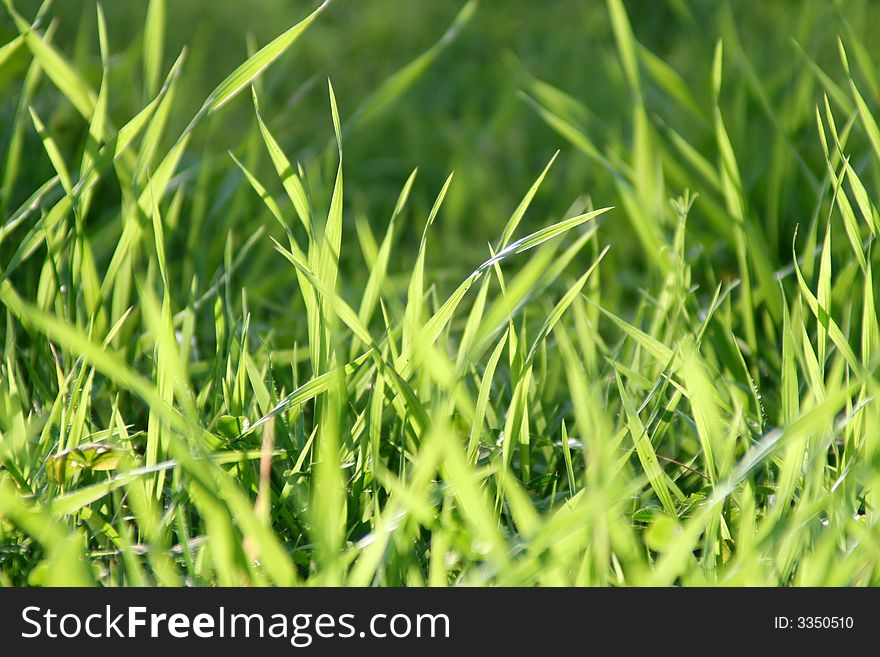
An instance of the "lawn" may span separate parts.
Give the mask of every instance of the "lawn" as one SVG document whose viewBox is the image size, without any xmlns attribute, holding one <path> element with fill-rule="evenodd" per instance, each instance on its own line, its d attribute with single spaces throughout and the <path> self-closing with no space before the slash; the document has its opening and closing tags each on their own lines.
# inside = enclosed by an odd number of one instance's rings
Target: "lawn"
<svg viewBox="0 0 880 657">
<path fill-rule="evenodd" d="M 338 0 L 63 0 L 2 0 L 0 27 L 0 585 L 200 586 L 277 585 L 410 586 L 872 586 L 880 584 L 880 326 L 876 307 L 880 189 L 880 46 L 871 35 L 880 7 L 872 1 L 612 0 L 605 2 Z"/>
</svg>

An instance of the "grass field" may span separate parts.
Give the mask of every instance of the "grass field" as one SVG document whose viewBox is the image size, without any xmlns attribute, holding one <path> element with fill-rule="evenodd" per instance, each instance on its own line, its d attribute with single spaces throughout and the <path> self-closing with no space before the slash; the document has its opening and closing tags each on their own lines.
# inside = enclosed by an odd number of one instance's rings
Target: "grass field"
<svg viewBox="0 0 880 657">
<path fill-rule="evenodd" d="M 880 189 L 880 50 L 870 35 L 880 8 L 870 0 L 784 2 L 675 0 L 586 2 L 342 0 L 143 0 L 38 2 L 3 0 L 0 22 L 0 585 L 429 585 L 661 585 L 870 586 L 880 584 L 880 326 L 876 307 Z"/>
</svg>

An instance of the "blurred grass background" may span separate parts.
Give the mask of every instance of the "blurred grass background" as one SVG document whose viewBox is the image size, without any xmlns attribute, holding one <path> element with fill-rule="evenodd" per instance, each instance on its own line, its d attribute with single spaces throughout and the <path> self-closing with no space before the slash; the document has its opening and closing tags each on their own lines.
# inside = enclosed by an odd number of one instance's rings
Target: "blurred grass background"
<svg viewBox="0 0 880 657">
<path fill-rule="evenodd" d="M 490 0 L 482 2 L 471 22 L 413 86 L 363 128 L 346 135 L 346 185 L 351 211 L 365 215 L 380 232 L 409 171 L 420 166 L 414 199 L 417 216 L 426 214 L 434 194 L 451 170 L 457 172 L 431 254 L 437 265 L 455 266 L 459 255 L 466 263 L 478 260 L 556 147 L 563 149 L 563 166 L 544 184 L 528 221 L 539 224 L 562 211 L 587 189 L 598 206 L 614 200 L 613 176 L 582 155 L 551 130 L 521 96 L 534 80 L 545 81 L 583 106 L 569 108 L 598 148 L 627 146 L 632 140 L 629 95 L 604 2 Z M 823 164 L 811 108 L 822 97 L 800 49 L 831 76 L 842 74 L 835 38 L 851 30 L 875 60 L 880 46 L 869 34 L 880 18 L 879 5 L 861 0 L 786 2 L 642 0 L 626 3 L 635 34 L 645 48 L 674 68 L 703 110 L 711 108 L 709 66 L 717 37 L 726 38 L 730 62 L 723 91 L 726 125 L 736 152 L 750 206 L 761 216 L 778 268 L 788 263 L 793 225 L 809 219 L 817 198 L 800 169 L 801 156 L 815 172 Z M 327 150 L 333 132 L 327 114 L 325 78 L 333 79 L 343 121 L 379 84 L 439 40 L 463 4 L 442 0 L 337 2 L 295 50 L 267 72 L 263 88 L 269 123 L 291 160 L 308 162 Z M 312 5 L 298 0 L 188 0 L 175 3 L 165 45 L 166 67 L 186 44 L 190 51 L 169 134 L 178 134 L 213 86 L 248 53 L 247 39 L 262 45 Z M 116 0 L 105 3 L 114 62 L 111 115 L 130 116 L 143 104 L 139 59 L 130 42 L 141 39 L 146 1 Z M 101 78 L 91 0 L 57 2 L 51 13 L 58 19 L 57 43 L 92 69 L 95 86 Z M 656 125 L 669 124 L 702 154 L 715 150 L 713 125 L 696 119 L 655 85 L 646 85 L 646 104 Z M 238 149 L 254 126 L 251 104 L 242 96 L 214 127 L 196 135 L 209 156 L 224 157 L 227 149 Z M 638 266 L 638 244 L 619 239 L 632 231 L 619 217 L 604 229 L 617 246 L 610 259 Z M 46 101 L 40 106 L 63 131 L 57 137 L 62 149 L 80 142 L 68 120 L 74 109 Z M 15 108 L 14 68 L 6 67 L 0 116 L 9 122 Z M 217 221 L 246 230 L 255 201 L 249 198 Z M 42 168 L 29 167 L 16 201 L 52 174 L 47 160 Z M 707 223 L 697 202 L 689 229 L 699 231 Z M 408 223 L 404 234 L 418 241 L 421 225 Z M 13 26 L 2 16 L 2 39 L 11 39 Z M 39 151 L 38 136 L 28 134 L 28 150 Z M 710 229 L 704 248 L 720 245 Z M 32 16 L 39 2 L 19 2 Z M 628 267 L 629 284 L 640 279 L 640 272 Z M 734 263 L 723 247 L 715 255 Z M 780 123 L 788 143 L 779 143 Z M 321 173 L 332 174 L 330 159 Z M 784 178 L 784 189 L 772 186 Z"/>
</svg>

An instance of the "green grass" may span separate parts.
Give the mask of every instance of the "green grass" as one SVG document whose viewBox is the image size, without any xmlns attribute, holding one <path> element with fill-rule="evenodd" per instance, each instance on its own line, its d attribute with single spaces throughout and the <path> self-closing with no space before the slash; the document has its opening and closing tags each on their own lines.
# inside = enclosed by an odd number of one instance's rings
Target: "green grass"
<svg viewBox="0 0 880 657">
<path fill-rule="evenodd" d="M 139 3 L 44 3 L 4 0 L 0 54 L 0 581 L 5 585 L 862 585 L 880 584 L 880 399 L 880 327 L 876 310 L 880 182 L 880 55 L 866 34 L 879 12 L 870 2 L 744 3 L 502 3 L 296 2 L 218 3 L 218 20 L 182 36 L 189 9 L 161 0 Z"/>
</svg>

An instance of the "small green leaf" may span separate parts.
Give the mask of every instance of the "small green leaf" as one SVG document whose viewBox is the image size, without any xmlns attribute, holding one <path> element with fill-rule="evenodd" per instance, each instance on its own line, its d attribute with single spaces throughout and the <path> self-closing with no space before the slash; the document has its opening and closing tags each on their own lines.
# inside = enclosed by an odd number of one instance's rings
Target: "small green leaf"
<svg viewBox="0 0 880 657">
<path fill-rule="evenodd" d="M 250 428 L 250 423 L 247 417 L 240 416 L 223 415 L 214 423 L 213 432 L 217 435 L 229 441 L 236 440 Z"/>
</svg>

